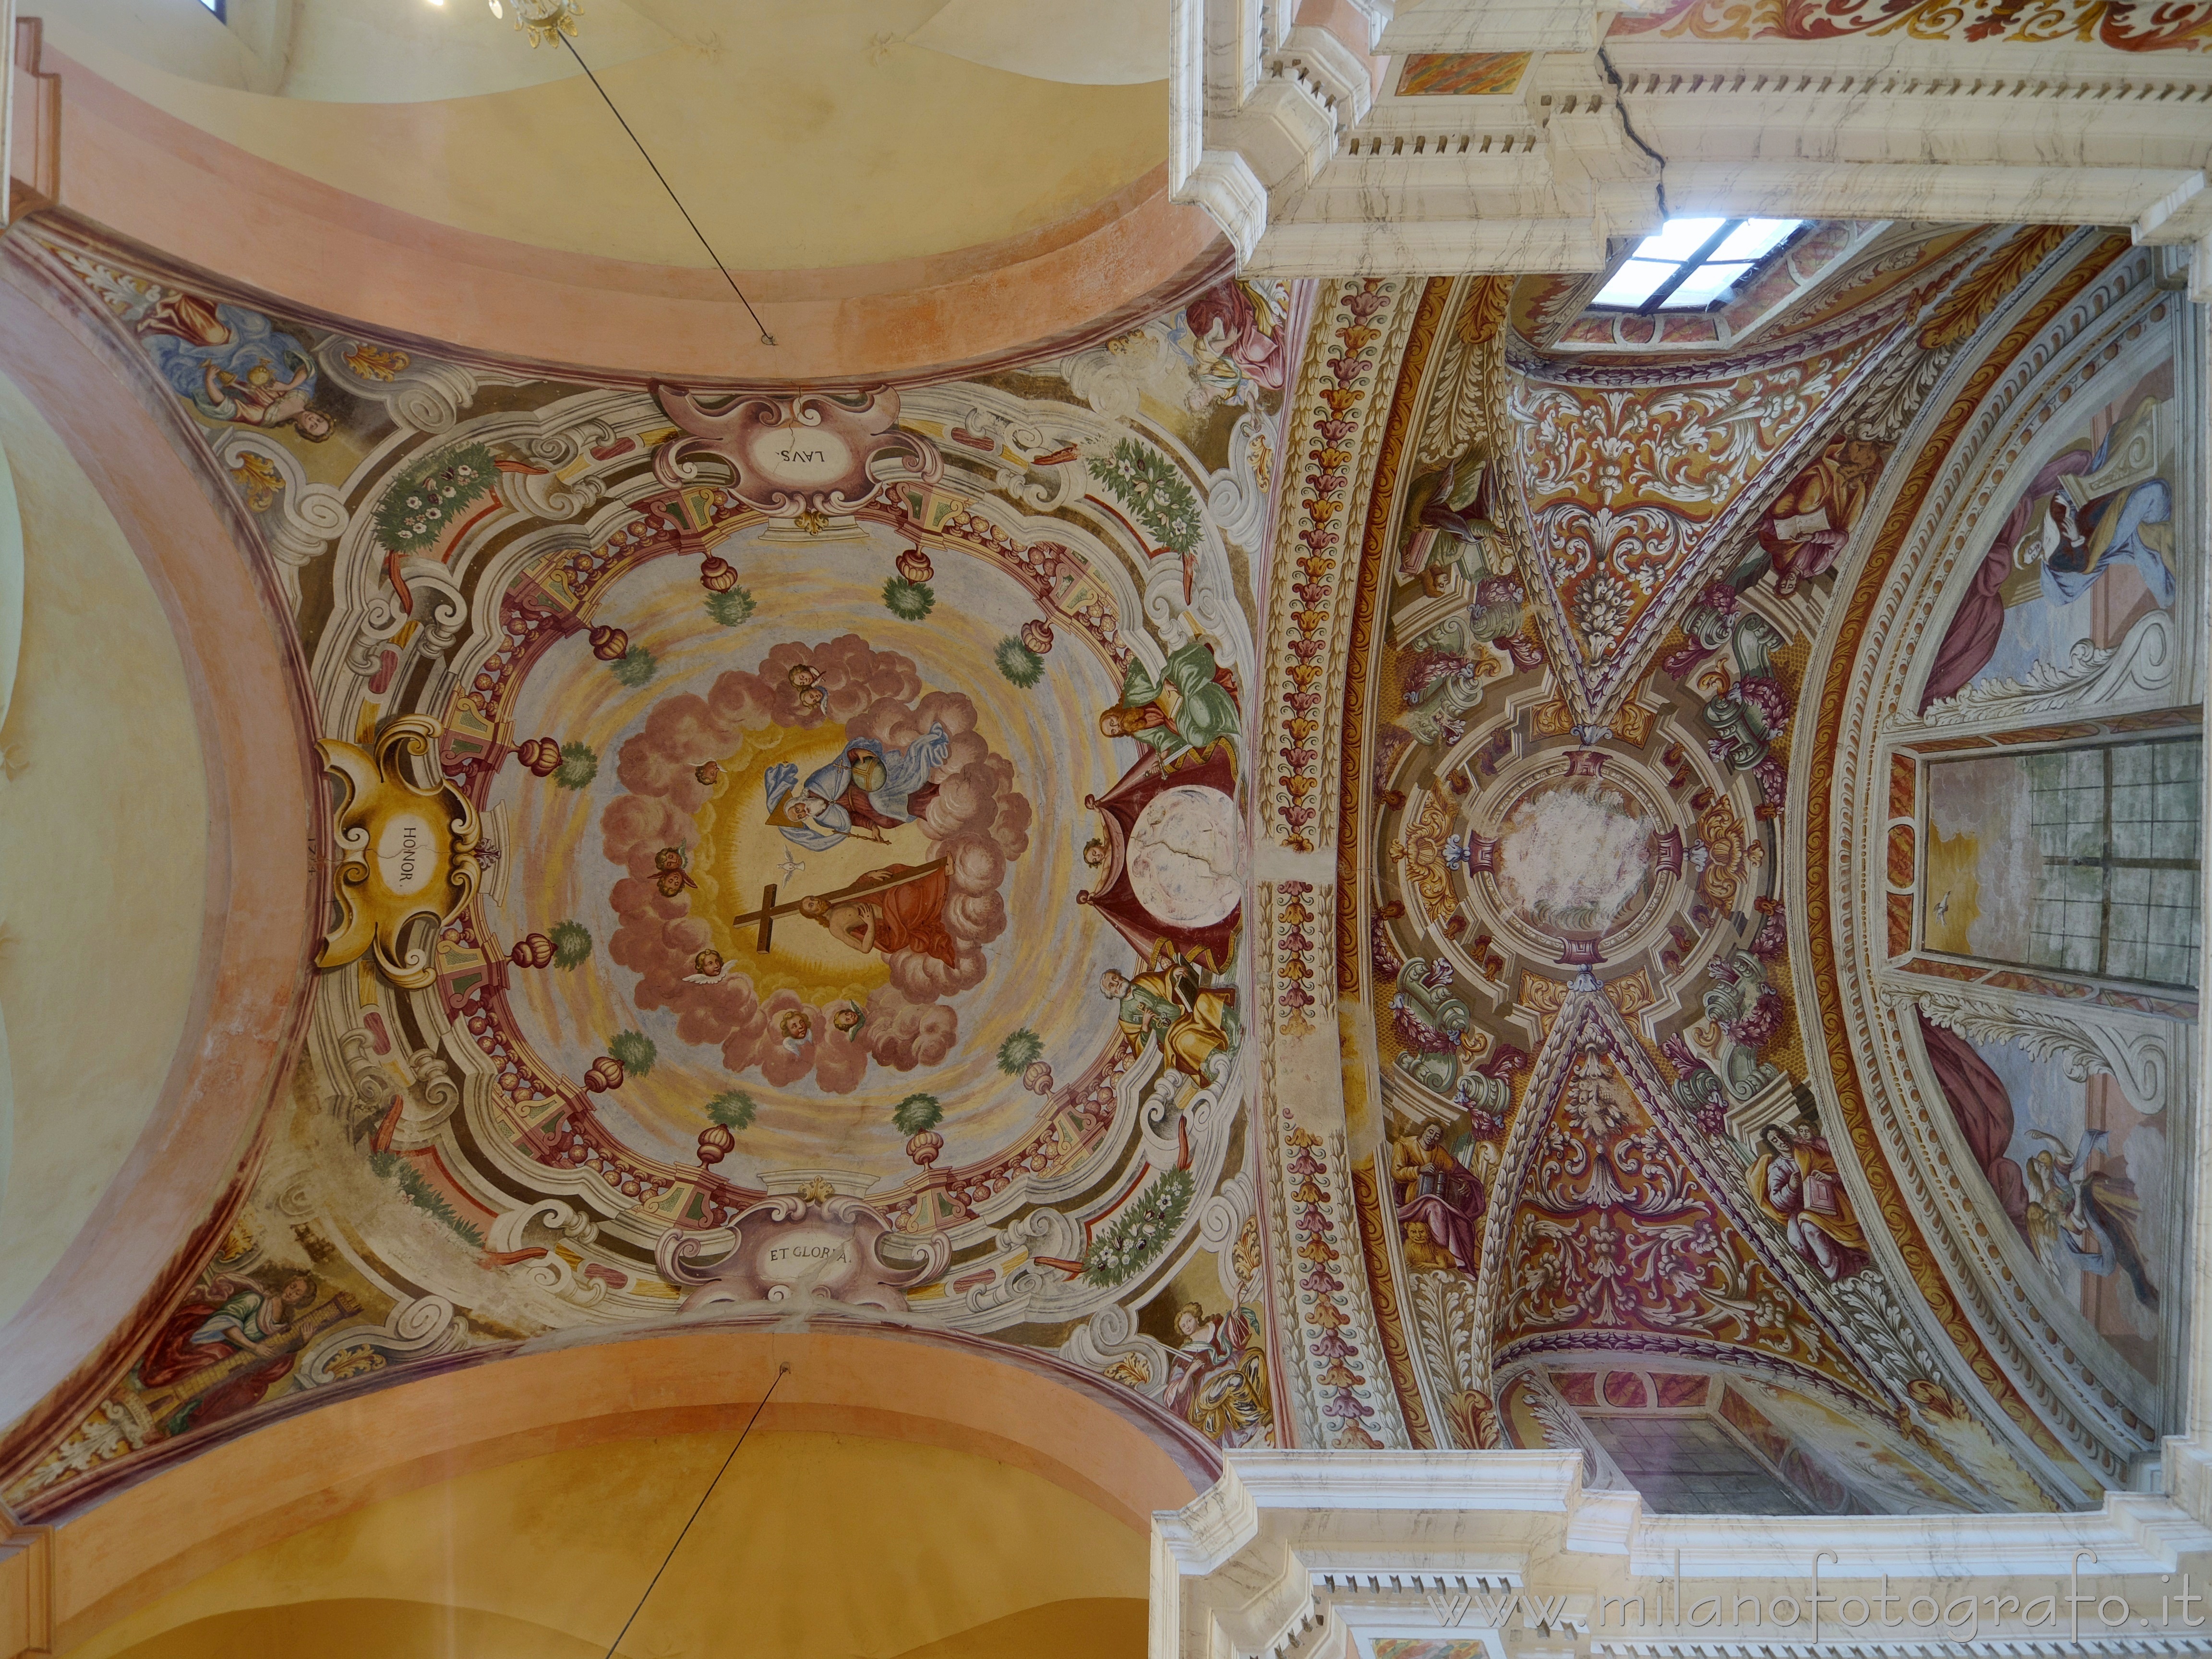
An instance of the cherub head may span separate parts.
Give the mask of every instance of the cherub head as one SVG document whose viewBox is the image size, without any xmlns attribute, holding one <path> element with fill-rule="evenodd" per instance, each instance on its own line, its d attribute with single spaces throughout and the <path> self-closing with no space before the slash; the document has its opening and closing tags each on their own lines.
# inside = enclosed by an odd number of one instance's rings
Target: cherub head
<svg viewBox="0 0 2212 1659">
<path fill-rule="evenodd" d="M 711 978 L 719 976 L 724 966 L 724 957 L 712 947 L 698 951 L 693 960 L 694 971 L 701 976 Z"/>
<path fill-rule="evenodd" d="M 823 707 L 824 696 L 819 683 L 822 677 L 818 671 L 807 663 L 797 663 L 787 671 L 787 681 L 796 695 L 801 712 L 818 712 Z"/>
<path fill-rule="evenodd" d="M 793 1042 L 805 1042 L 811 1034 L 811 1020 L 803 1010 L 786 1009 L 775 1017 L 776 1028 L 784 1037 Z"/>
<path fill-rule="evenodd" d="M 830 1015 L 830 1024 L 840 1033 L 849 1034 L 863 1023 L 865 1016 L 858 1007 L 848 1004 L 840 1007 Z"/>
</svg>

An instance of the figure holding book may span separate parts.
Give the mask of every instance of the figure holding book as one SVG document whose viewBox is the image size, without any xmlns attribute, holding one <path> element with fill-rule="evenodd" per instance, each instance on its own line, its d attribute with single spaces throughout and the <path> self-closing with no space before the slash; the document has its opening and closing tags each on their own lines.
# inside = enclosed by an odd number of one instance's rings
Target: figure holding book
<svg viewBox="0 0 2212 1659">
<path fill-rule="evenodd" d="M 1754 1202 L 1783 1231 L 1794 1249 L 1833 1282 L 1851 1277 L 1871 1265 L 1865 1239 L 1843 1188 L 1838 1169 L 1827 1142 L 1817 1133 L 1794 1137 L 1782 1125 L 1769 1123 L 1759 1133 L 1766 1152 L 1752 1165 L 1747 1180 Z"/>
</svg>

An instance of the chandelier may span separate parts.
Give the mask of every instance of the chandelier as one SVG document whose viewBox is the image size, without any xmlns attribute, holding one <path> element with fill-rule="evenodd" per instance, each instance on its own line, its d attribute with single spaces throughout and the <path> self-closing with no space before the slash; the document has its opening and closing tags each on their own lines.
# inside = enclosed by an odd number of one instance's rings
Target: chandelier
<svg viewBox="0 0 2212 1659">
<path fill-rule="evenodd" d="M 574 38 L 581 9 L 580 0 L 511 0 L 515 13 L 514 27 L 524 32 L 532 47 L 550 43 L 562 36 Z M 495 18 L 506 15 L 502 0 L 489 0 L 489 8 Z"/>
</svg>

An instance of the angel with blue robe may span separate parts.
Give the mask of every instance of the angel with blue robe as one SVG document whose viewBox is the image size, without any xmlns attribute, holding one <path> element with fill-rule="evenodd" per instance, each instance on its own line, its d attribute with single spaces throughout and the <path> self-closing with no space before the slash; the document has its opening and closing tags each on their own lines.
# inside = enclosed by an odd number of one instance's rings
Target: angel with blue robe
<svg viewBox="0 0 2212 1659">
<path fill-rule="evenodd" d="M 289 424 L 303 437 L 320 442 L 334 429 L 331 416 L 308 406 L 318 388 L 315 362 L 300 340 L 278 330 L 264 313 L 190 294 L 163 289 L 127 313 L 166 382 L 208 419 L 270 429 Z"/>
<path fill-rule="evenodd" d="M 2039 544 L 2027 556 L 2039 559 L 2041 596 L 2053 605 L 2069 605 L 2085 594 L 2116 564 L 2132 563 L 2159 606 L 2170 609 L 2176 600 L 2176 583 L 2168 561 L 2174 549 L 2171 488 L 2164 478 L 2148 475 L 2157 459 L 2156 401 L 2147 398 L 2130 418 L 2112 430 L 2095 449 L 2086 471 L 2061 477 L 2041 525 Z"/>
<path fill-rule="evenodd" d="M 2106 1277 L 2117 1269 L 2126 1278 L 2136 1298 L 2147 1308 L 2157 1308 L 2160 1295 L 2149 1275 L 2137 1234 L 2142 1206 L 2132 1182 L 2110 1169 L 2109 1132 L 2103 1129 L 2084 1130 L 2067 1162 L 2059 1161 L 2068 1150 L 2062 1138 L 2038 1127 L 2030 1135 L 2050 1144 L 2027 1158 L 2025 1174 L 2029 1199 L 2025 1224 L 2035 1253 L 2051 1267 L 2067 1261 L 2087 1273 Z M 2092 1158 L 2105 1160 L 2105 1167 L 2091 1168 Z"/>
<path fill-rule="evenodd" d="M 787 839 L 809 850 L 825 852 L 854 832 L 881 842 L 886 831 L 925 813 L 939 788 L 929 776 L 949 756 L 951 739 L 941 723 L 934 723 L 927 735 L 902 749 L 889 749 L 873 737 L 849 740 L 840 757 L 800 781 L 796 763 L 781 762 L 769 768 L 764 779 L 769 822 Z"/>
</svg>

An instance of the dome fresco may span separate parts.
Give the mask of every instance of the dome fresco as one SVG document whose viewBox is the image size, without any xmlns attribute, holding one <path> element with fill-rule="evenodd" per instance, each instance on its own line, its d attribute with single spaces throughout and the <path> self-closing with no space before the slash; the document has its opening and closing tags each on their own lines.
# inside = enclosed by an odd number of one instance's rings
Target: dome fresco
<svg viewBox="0 0 2212 1659">
<path fill-rule="evenodd" d="M 2212 0 L 40 0 L 13 9 L 0 123 L 0 1659 L 198 1659 L 234 1653 L 908 1659 L 1699 1659 L 1725 1652 L 2212 1654 L 2203 1029 Z"/>
<path fill-rule="evenodd" d="M 1256 667 L 1245 598 L 1273 479 L 1288 290 L 1228 283 L 1094 347 L 966 383 L 761 396 L 551 381 L 275 314 L 134 271 L 102 247 L 53 243 L 50 266 L 135 340 L 264 533 L 325 532 L 282 566 L 331 805 L 332 873 L 292 1103 L 222 1240 L 100 1407 L 103 1431 L 25 1471 L 9 1501 L 37 1504 L 127 1473 L 132 1454 L 240 1421 L 305 1389 L 376 1386 L 410 1364 L 562 1330 L 653 1322 L 688 1307 L 916 1318 L 1119 1370 L 1153 1398 L 1190 1388 L 1173 1318 L 1189 1303 L 1243 1334 L 1219 1367 L 1234 1385 L 1181 1403 L 1233 1438 L 1270 1436 L 1250 1161 L 1243 822 L 1251 788 L 1243 714 Z M 270 1350 L 247 1366 L 207 1363 L 233 1323 Z"/>
</svg>

